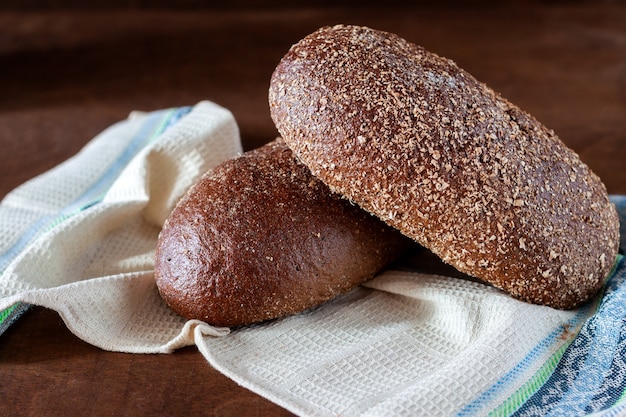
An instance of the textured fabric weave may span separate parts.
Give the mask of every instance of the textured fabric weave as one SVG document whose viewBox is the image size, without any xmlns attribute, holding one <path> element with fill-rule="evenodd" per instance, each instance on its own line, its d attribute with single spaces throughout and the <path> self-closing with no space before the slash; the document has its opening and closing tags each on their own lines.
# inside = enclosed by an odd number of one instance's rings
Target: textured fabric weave
<svg viewBox="0 0 626 417">
<path fill-rule="evenodd" d="M 140 353 L 167 353 L 194 343 L 211 365 L 238 383 L 302 416 L 574 416 L 591 415 L 614 416 L 626 414 L 626 264 L 620 257 L 601 294 L 594 301 L 575 311 L 562 311 L 520 302 L 493 288 L 475 282 L 408 271 L 386 271 L 364 285 L 320 307 L 284 319 L 236 329 L 216 328 L 199 321 L 186 321 L 170 311 L 160 298 L 153 279 L 154 251 L 159 228 L 180 196 L 209 168 L 241 152 L 238 129 L 228 110 L 207 101 L 195 106 L 134 114 L 95 137 L 76 157 L 15 189 L 0 204 L 0 333 L 30 305 L 40 305 L 57 310 L 70 330 L 83 340 L 107 350 Z M 626 196 L 611 196 L 620 213 L 623 249 L 626 245 Z"/>
<path fill-rule="evenodd" d="M 159 229 L 179 197 L 207 170 L 224 160 L 242 152 L 237 124 L 229 111 L 212 103 L 204 102 L 192 107 L 170 109 L 146 114 L 138 113 L 104 131 L 67 162 L 19 187 L 7 195 L 0 205 L 0 264 L 2 268 L 0 283 L 0 310 L 4 309 L 5 326 L 32 303 L 57 310 L 72 331 L 86 341 L 105 349 L 132 352 L 168 352 L 177 347 L 194 343 L 189 331 L 196 323 L 187 323 L 162 304 L 153 279 L 154 252 Z"/>
</svg>

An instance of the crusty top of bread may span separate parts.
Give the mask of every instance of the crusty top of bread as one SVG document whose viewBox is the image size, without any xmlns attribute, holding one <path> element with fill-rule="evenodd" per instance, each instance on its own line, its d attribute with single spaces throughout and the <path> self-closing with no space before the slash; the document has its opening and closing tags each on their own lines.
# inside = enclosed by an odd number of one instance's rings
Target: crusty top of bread
<svg viewBox="0 0 626 417">
<path fill-rule="evenodd" d="M 362 27 L 340 25 L 321 28 L 294 45 L 279 63 L 272 77 L 269 95 L 271 115 L 281 135 L 303 163 L 327 185 L 428 248 L 461 271 L 489 282 L 523 300 L 560 308 L 572 308 L 586 301 L 600 288 L 615 259 L 618 243 L 618 219 L 602 182 L 556 134 L 453 63 L 395 35 Z"/>
<path fill-rule="evenodd" d="M 306 166 L 300 164 L 282 140 L 276 140 L 260 148 L 223 163 L 209 172 L 187 192 L 169 216 L 160 234 L 156 256 L 155 276 L 161 296 L 178 314 L 190 319 L 199 319 L 218 326 L 238 326 L 293 314 L 322 303 L 373 277 L 378 271 L 404 253 L 412 242 L 400 233 L 338 195 L 331 193 L 327 186 L 312 176 Z"/>
</svg>

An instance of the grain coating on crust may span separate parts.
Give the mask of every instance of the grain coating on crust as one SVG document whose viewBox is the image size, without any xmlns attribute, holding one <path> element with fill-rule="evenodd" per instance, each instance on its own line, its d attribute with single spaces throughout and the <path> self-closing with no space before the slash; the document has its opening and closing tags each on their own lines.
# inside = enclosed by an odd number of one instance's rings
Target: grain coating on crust
<svg viewBox="0 0 626 417">
<path fill-rule="evenodd" d="M 156 259 L 155 277 L 162 297 L 177 313 L 189 319 L 199 319 L 214 325 L 225 326 L 243 325 L 293 314 L 322 303 L 352 288 L 370 277 L 409 248 L 410 240 L 366 212 L 330 191 L 327 186 L 312 176 L 306 166 L 300 164 L 282 140 L 277 140 L 265 146 L 222 164 L 204 176 L 183 198 L 169 216 L 159 237 Z"/>
<path fill-rule="evenodd" d="M 599 178 L 550 130 L 447 59 L 438 56 L 395 35 L 362 27 L 340 25 L 322 28 L 292 46 L 272 75 L 269 96 L 271 115 L 281 135 L 303 163 L 327 185 L 423 245 L 461 271 L 488 282 L 525 301 L 561 308 L 573 308 L 588 300 L 600 288 L 615 259 L 618 245 L 618 217 Z"/>
</svg>

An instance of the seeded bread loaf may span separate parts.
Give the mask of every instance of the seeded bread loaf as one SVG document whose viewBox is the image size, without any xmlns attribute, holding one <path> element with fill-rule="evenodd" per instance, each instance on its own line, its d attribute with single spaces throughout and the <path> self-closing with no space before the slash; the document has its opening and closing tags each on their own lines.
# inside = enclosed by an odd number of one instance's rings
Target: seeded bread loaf
<svg viewBox="0 0 626 417">
<path fill-rule="evenodd" d="M 294 45 L 282 59 L 272 75 L 269 97 L 272 118 L 284 139 L 302 162 L 334 191 L 338 192 L 426 247 L 459 270 L 501 288 L 519 299 L 560 308 L 573 308 L 588 300 L 601 286 L 615 260 L 618 244 L 618 219 L 602 181 L 553 132 L 450 61 L 392 34 L 363 27 L 340 26 L 321 28 Z"/>
<path fill-rule="evenodd" d="M 222 164 L 207 174 L 182 198 L 168 218 L 159 236 L 155 274 L 161 296 L 178 314 L 189 319 L 199 319 L 218 326 L 238 326 L 280 317 L 313 307 L 349 290 L 369 278 L 405 251 L 411 241 L 379 220 L 330 191 L 323 183 L 313 177 L 305 166 L 297 162 L 291 151 L 280 139 Z"/>
</svg>

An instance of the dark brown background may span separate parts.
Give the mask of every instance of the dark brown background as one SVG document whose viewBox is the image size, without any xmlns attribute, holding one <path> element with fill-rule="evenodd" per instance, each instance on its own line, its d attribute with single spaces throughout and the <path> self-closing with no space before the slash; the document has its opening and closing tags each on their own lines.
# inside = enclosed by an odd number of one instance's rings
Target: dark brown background
<svg viewBox="0 0 626 417">
<path fill-rule="evenodd" d="M 617 1 L 597 2 L 463 2 L 413 3 L 409 6 L 383 1 L 236 2 L 168 1 L 71 1 L 49 2 L 13 0 L 0 4 L 0 199 L 14 187 L 71 156 L 100 131 L 133 111 L 194 104 L 206 98 L 232 110 L 239 124 L 245 149 L 252 149 L 272 139 L 277 133 L 268 115 L 267 92 L 271 72 L 290 45 L 322 25 L 352 23 L 392 31 L 439 54 L 448 57 L 556 131 L 604 181 L 610 193 L 626 193 L 626 165 L 623 148 L 626 144 L 626 4 Z M 285 410 L 238 386 L 212 369 L 195 349 L 187 348 L 170 355 L 133 355 L 101 351 L 72 336 L 54 312 L 35 307 L 0 338 L 0 415 L 161 415 L 165 416 L 196 415 L 234 416 L 289 415 Z"/>
</svg>

